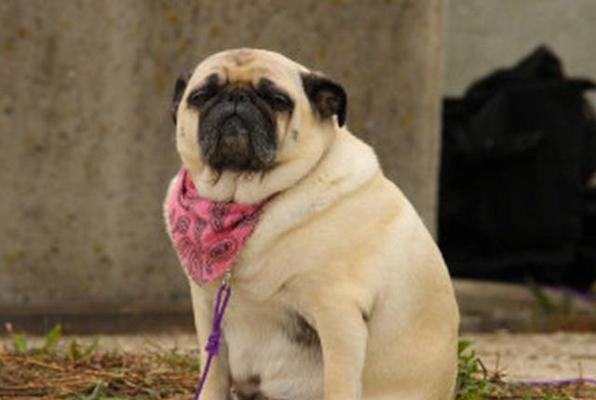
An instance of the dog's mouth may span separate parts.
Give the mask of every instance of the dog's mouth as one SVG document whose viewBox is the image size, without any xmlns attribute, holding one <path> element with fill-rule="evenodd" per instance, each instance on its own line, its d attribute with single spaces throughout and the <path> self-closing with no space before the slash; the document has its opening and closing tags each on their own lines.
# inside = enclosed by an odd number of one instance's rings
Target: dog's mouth
<svg viewBox="0 0 596 400">
<path fill-rule="evenodd" d="M 237 91 L 234 95 L 226 96 L 203 112 L 198 127 L 199 146 L 204 160 L 213 168 L 218 170 L 257 171 L 267 169 L 274 163 L 277 144 L 275 128 L 275 123 L 269 111 L 263 110 L 251 100 L 251 96 Z M 250 89 L 238 89 L 248 92 Z"/>
<path fill-rule="evenodd" d="M 241 169 L 251 169 L 255 164 L 251 160 L 255 159 L 254 150 L 251 141 L 249 129 L 236 114 L 227 119 L 222 123 L 217 136 L 217 143 L 211 150 L 211 156 L 209 160 L 212 165 L 218 169 L 230 168 Z"/>
</svg>

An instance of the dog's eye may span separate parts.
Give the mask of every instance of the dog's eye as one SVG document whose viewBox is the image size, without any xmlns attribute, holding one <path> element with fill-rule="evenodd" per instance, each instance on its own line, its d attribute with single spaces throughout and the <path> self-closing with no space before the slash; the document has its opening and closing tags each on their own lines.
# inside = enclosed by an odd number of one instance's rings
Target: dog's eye
<svg viewBox="0 0 596 400">
<path fill-rule="evenodd" d="M 204 87 L 193 90 L 189 95 L 187 101 L 190 106 L 197 107 L 201 106 L 210 99 L 217 94 L 217 87 L 210 85 L 205 87 Z"/>
<path fill-rule="evenodd" d="M 282 93 L 271 93 L 266 96 L 267 100 L 274 110 L 282 112 L 283 111 L 289 111 L 293 109 L 293 101 L 286 95 Z"/>
</svg>

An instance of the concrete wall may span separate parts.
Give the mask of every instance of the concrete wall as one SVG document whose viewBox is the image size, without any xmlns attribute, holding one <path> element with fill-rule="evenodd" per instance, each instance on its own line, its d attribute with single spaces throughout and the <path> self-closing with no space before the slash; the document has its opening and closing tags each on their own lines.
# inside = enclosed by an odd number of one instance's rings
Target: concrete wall
<svg viewBox="0 0 596 400">
<path fill-rule="evenodd" d="M 92 312 L 90 305 L 179 304 L 188 302 L 187 288 L 163 229 L 160 209 L 167 179 L 179 169 L 169 112 L 171 86 L 178 74 L 212 52 L 241 45 L 275 49 L 344 83 L 349 95 L 349 127 L 377 148 L 387 172 L 407 193 L 432 229 L 434 225 L 438 143 L 438 111 L 442 71 L 442 0 L 241 1 L 52 0 L 2 0 L 0 10 L 0 311 L 17 307 L 74 307 Z"/>
<path fill-rule="evenodd" d="M 450 95 L 460 95 L 470 83 L 499 67 L 512 65 L 540 44 L 547 44 L 562 58 L 568 74 L 587 77 L 596 80 L 596 4 L 593 0 L 449 0 L 446 42 L 446 61 L 445 92 Z M 596 96 L 591 95 L 592 99 L 596 106 Z"/>
</svg>

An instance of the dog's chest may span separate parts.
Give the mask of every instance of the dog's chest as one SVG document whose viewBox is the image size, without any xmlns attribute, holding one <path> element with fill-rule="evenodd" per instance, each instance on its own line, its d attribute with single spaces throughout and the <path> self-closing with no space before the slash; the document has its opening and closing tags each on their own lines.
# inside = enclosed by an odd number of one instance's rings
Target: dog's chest
<svg viewBox="0 0 596 400">
<path fill-rule="evenodd" d="M 263 302 L 257 302 L 239 293 L 234 293 L 224 320 L 224 336 L 228 349 L 228 356 L 234 391 L 238 400 L 251 399 L 313 399 L 322 398 L 323 390 L 323 377 L 321 348 L 317 332 L 299 314 L 285 306 L 270 300 Z"/>
</svg>

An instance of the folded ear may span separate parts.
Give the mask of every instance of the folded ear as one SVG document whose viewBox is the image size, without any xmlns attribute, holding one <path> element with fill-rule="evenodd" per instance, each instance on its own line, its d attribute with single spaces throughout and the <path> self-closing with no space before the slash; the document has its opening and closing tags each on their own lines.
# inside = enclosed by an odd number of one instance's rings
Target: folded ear
<svg viewBox="0 0 596 400">
<path fill-rule="evenodd" d="M 176 116 L 178 107 L 187 85 L 192 75 L 192 71 L 186 71 L 180 75 L 177 79 L 174 87 L 171 111 L 172 116 L 175 126 L 177 122 L 177 118 Z"/>
<path fill-rule="evenodd" d="M 345 124 L 347 111 L 347 97 L 345 91 L 341 85 L 321 75 L 312 73 L 302 74 L 302 80 L 304 89 L 311 104 L 318 114 L 323 118 L 328 118 L 337 114 L 338 125 L 341 127 Z"/>
</svg>

